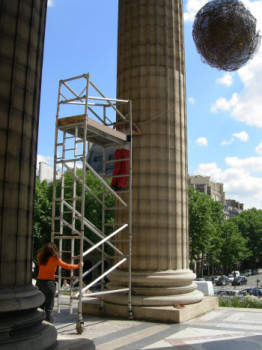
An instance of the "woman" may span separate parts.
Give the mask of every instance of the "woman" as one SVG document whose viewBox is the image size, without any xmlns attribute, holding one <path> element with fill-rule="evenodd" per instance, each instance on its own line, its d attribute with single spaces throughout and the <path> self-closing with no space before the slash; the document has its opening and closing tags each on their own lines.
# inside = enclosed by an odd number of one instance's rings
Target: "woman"
<svg viewBox="0 0 262 350">
<path fill-rule="evenodd" d="M 39 289 L 45 296 L 45 301 L 42 307 L 46 313 L 46 318 L 44 319 L 52 324 L 52 312 L 54 305 L 54 301 L 56 290 L 55 277 L 55 273 L 58 265 L 62 267 L 62 268 L 70 270 L 73 269 L 77 269 L 84 265 L 80 261 L 79 264 L 68 264 L 64 262 L 60 259 L 60 255 L 57 246 L 53 242 L 49 242 L 41 248 L 37 256 L 37 261 L 39 265 L 39 273 L 37 277 L 37 281 L 36 285 Z"/>
</svg>

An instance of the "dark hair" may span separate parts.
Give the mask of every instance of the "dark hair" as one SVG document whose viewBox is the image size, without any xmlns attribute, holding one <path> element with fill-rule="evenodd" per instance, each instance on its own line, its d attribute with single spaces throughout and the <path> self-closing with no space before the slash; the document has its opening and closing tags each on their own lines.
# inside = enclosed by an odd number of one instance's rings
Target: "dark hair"
<svg viewBox="0 0 262 350">
<path fill-rule="evenodd" d="M 57 246 L 52 242 L 48 242 L 50 243 L 45 244 L 40 250 L 37 256 L 37 261 L 39 265 L 46 265 L 49 259 L 49 257 L 53 256 L 57 258 L 57 259 L 61 257 L 60 256 Z"/>
</svg>

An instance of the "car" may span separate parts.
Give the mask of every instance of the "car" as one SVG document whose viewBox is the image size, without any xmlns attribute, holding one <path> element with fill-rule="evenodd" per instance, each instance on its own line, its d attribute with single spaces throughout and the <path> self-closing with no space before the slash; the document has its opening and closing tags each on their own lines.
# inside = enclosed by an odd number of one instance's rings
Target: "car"
<svg viewBox="0 0 262 350">
<path fill-rule="evenodd" d="M 242 285 L 247 284 L 247 278 L 244 276 L 240 276 L 236 278 L 232 281 L 232 285 Z"/>
<path fill-rule="evenodd" d="M 224 276 L 219 276 L 216 282 L 214 283 L 218 286 L 221 285 L 221 286 L 229 284 L 229 281 L 227 276 L 223 275 Z"/>
<path fill-rule="evenodd" d="M 241 291 L 244 296 L 246 296 L 250 295 L 258 297 L 258 298 L 262 298 L 262 289 L 260 288 L 248 288 L 246 289 L 245 289 Z"/>
<path fill-rule="evenodd" d="M 228 279 L 231 284 L 234 279 L 234 277 L 231 273 L 229 276 L 228 274 Z"/>
<path fill-rule="evenodd" d="M 244 274 L 246 277 L 251 276 L 252 273 L 251 269 L 246 269 L 244 272 Z"/>
<path fill-rule="evenodd" d="M 223 297 L 227 299 L 233 299 L 231 298 L 235 297 L 243 298 L 244 295 L 241 290 L 220 290 L 216 293 L 219 297 Z"/>
</svg>

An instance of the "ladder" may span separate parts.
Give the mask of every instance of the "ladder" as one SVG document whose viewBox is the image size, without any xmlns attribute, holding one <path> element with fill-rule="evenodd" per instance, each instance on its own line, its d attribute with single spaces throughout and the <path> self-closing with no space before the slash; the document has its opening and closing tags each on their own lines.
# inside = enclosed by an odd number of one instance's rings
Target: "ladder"
<svg viewBox="0 0 262 350">
<path fill-rule="evenodd" d="M 60 312 L 61 306 L 66 305 L 72 314 L 74 301 L 78 301 L 78 317 L 76 327 L 77 332 L 81 334 L 83 330 L 82 301 L 98 295 L 103 307 L 103 295 L 110 293 L 128 293 L 128 307 L 130 319 L 132 316 L 131 291 L 131 256 L 132 234 L 132 137 L 128 141 L 126 135 L 112 128 L 116 119 L 129 123 L 130 130 L 132 130 L 132 103 L 128 100 L 106 98 L 91 80 L 88 73 L 83 75 L 59 81 L 55 137 L 54 164 L 52 211 L 52 225 L 51 240 L 58 244 L 61 259 L 69 263 L 83 262 L 84 266 L 77 270 L 71 270 L 67 273 L 59 267 L 57 275 L 57 311 Z M 129 143 L 130 153 L 128 178 L 128 188 L 122 193 L 113 191 L 109 183 L 110 179 L 105 170 L 107 162 L 106 157 L 106 148 L 124 145 Z M 106 281 L 108 274 L 125 262 L 128 264 L 128 273 L 129 279 L 127 288 L 113 290 L 106 288 Z M 103 147 L 103 171 L 100 175 L 87 163 L 88 143 L 96 144 Z M 102 216 L 99 223 L 95 222 L 89 210 L 88 204 L 92 199 Z M 113 219 L 118 210 L 126 210 L 127 221 L 119 224 Z M 95 192 L 91 184 L 95 178 L 100 188 Z M 98 292 L 89 293 L 97 284 L 101 284 Z M 91 262 L 91 266 L 86 267 L 85 262 Z M 124 249 L 118 249 L 119 241 Z M 64 288 L 62 281 L 68 282 Z M 125 116 L 121 111 L 127 112 Z M 88 281 L 85 285 L 83 281 Z"/>
</svg>

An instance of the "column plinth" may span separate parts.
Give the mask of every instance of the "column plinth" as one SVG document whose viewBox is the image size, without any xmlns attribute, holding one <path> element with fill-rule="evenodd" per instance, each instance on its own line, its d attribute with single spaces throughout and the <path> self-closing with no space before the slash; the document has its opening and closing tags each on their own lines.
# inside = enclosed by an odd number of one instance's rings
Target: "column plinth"
<svg viewBox="0 0 262 350">
<path fill-rule="evenodd" d="M 178 304 L 189 304 L 198 302 L 203 299 L 202 293 L 196 290 L 196 285 L 192 281 L 196 276 L 189 270 L 176 270 L 178 271 L 143 272 L 132 272 L 132 305 L 140 306 L 166 306 Z M 112 274 L 110 274 L 110 282 L 107 288 L 111 289 L 122 288 L 128 284 L 128 274 L 124 271 L 117 270 Z M 107 301 L 112 303 L 126 305 L 127 303 L 127 295 L 113 295 L 105 297 Z"/>
</svg>

